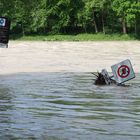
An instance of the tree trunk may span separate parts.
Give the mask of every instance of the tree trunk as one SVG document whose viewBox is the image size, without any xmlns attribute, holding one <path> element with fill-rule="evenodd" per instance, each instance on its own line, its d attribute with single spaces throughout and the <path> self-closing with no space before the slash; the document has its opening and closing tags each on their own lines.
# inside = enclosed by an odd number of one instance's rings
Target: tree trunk
<svg viewBox="0 0 140 140">
<path fill-rule="evenodd" d="M 122 23 L 123 33 L 126 34 L 127 34 L 127 28 L 125 19 L 123 17 Z"/>
<path fill-rule="evenodd" d="M 136 14 L 135 25 L 135 35 L 139 34 L 138 33 L 139 27 L 138 16 Z"/>
<path fill-rule="evenodd" d="M 135 21 L 135 35 L 137 35 L 137 23 Z"/>
<path fill-rule="evenodd" d="M 26 35 L 25 34 L 23 22 L 22 23 L 22 36 Z"/>
<path fill-rule="evenodd" d="M 104 11 L 102 9 L 102 30 L 105 35 L 105 26 L 104 15 Z"/>
<path fill-rule="evenodd" d="M 95 32 L 98 33 L 98 27 L 97 26 L 95 13 L 93 13 L 93 18 L 94 18 L 93 22 L 94 24 Z"/>
</svg>

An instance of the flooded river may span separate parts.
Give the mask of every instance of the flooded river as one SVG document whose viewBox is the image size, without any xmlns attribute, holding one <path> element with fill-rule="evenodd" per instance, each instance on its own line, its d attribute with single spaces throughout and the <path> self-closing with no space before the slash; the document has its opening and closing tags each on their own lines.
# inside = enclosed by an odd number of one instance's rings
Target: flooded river
<svg viewBox="0 0 140 140">
<path fill-rule="evenodd" d="M 16 140 L 27 139 L 32 140 L 36 139 L 47 140 L 116 140 L 139 140 L 140 136 L 140 86 L 139 82 L 140 74 L 136 74 L 136 78 L 127 83 L 127 86 L 118 86 L 114 85 L 108 86 L 95 86 L 93 83 L 93 75 L 90 73 L 66 73 L 60 72 L 58 73 L 22 73 L 10 75 L 4 75 L 0 76 L 0 140 Z"/>
</svg>

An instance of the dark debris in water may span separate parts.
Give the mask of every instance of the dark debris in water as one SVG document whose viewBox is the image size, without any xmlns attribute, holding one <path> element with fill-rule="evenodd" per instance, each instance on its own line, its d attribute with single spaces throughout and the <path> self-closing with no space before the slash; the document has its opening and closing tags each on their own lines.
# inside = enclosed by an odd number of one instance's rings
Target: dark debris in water
<svg viewBox="0 0 140 140">
<path fill-rule="evenodd" d="M 102 73 L 98 72 L 96 73 L 91 73 L 97 78 L 94 80 L 94 84 L 97 85 L 108 85 L 106 82 L 106 81 Z M 116 84 L 116 81 L 110 78 L 109 80 L 112 82 L 109 84 Z"/>
<path fill-rule="evenodd" d="M 96 76 L 96 78 L 94 82 L 95 85 L 106 85 L 105 79 L 104 78 L 102 74 L 98 72 L 97 74 L 93 73 L 92 74 Z"/>
</svg>

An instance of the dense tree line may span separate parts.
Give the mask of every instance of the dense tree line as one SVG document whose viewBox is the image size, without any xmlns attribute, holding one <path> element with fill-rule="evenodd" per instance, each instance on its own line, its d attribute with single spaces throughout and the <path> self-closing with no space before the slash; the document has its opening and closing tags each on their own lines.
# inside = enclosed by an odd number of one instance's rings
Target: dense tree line
<svg viewBox="0 0 140 140">
<path fill-rule="evenodd" d="M 140 0 L 0 0 L 0 16 L 5 16 L 11 18 L 12 24 L 11 31 L 14 33 L 31 34 L 35 33 L 40 34 L 53 33 L 66 33 L 64 34 L 84 32 L 95 33 L 101 32 L 106 33 L 132 33 L 139 34 L 140 30 Z"/>
</svg>

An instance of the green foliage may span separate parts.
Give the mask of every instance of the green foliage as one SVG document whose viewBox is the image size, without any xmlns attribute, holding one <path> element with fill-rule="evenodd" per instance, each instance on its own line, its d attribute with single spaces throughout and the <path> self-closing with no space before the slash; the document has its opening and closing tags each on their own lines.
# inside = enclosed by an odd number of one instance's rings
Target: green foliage
<svg viewBox="0 0 140 140">
<path fill-rule="evenodd" d="M 48 36 L 44 35 L 38 35 L 26 36 L 20 37 L 22 36 L 17 36 L 11 39 L 26 40 L 37 41 L 37 40 L 41 41 L 39 40 L 44 41 L 112 41 L 112 40 L 116 41 L 120 41 L 135 40 L 137 39 L 135 35 L 132 34 L 132 35 L 115 34 L 106 34 L 106 35 L 102 33 L 97 33 L 99 34 L 85 34 L 69 35 L 46 35 Z"/>
<path fill-rule="evenodd" d="M 113 7 L 113 9 L 116 13 L 116 15 L 120 17 L 122 22 L 125 22 L 125 26 L 128 25 L 132 27 L 136 26 L 135 27 L 136 29 L 137 20 L 140 14 L 140 2 L 137 0 L 113 0 L 112 9 Z"/>
<path fill-rule="evenodd" d="M 33 34 L 57 34 L 61 33 L 65 34 L 85 33 L 96 33 L 101 32 L 105 34 L 110 33 L 122 33 L 122 28 L 124 33 L 131 33 L 140 34 L 140 0 L 7 0 L 9 1 L 4 0 L 0 0 L 0 16 L 5 16 L 10 18 L 12 22 L 11 31 L 12 34 L 20 34 L 24 35 Z"/>
</svg>

